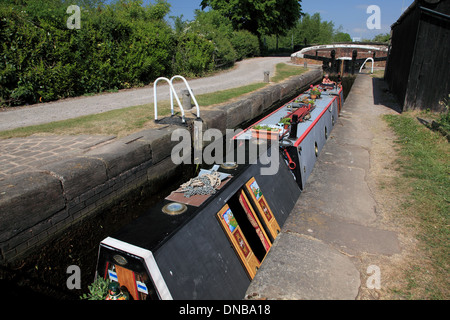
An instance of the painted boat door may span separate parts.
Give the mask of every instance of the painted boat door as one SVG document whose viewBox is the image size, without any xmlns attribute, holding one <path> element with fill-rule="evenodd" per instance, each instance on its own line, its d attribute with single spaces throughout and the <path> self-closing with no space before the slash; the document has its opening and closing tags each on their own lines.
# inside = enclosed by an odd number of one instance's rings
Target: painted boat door
<svg viewBox="0 0 450 320">
<path fill-rule="evenodd" d="M 253 279 L 255 275 L 257 270 L 260 266 L 261 262 L 257 258 L 253 252 L 238 223 L 233 213 L 227 204 L 217 213 L 218 219 L 232 245 L 245 269 L 250 279 Z"/>
<path fill-rule="evenodd" d="M 272 238 L 272 243 L 280 232 L 281 230 L 279 225 L 263 194 L 260 188 L 255 179 L 256 178 L 251 178 L 245 185 L 246 188 L 250 197 L 253 201 L 259 212 L 260 216 L 267 228 Z"/>
</svg>

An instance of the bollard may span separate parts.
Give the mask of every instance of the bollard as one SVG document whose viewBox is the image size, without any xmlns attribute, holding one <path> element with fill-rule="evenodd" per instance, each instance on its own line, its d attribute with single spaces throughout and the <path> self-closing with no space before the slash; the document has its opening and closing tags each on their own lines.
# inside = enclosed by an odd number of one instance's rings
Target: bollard
<svg viewBox="0 0 450 320">
<path fill-rule="evenodd" d="M 269 71 L 264 71 L 264 82 L 269 83 L 270 81 L 269 77 L 270 73 Z"/>
<path fill-rule="evenodd" d="M 189 90 L 183 90 L 181 91 L 182 97 L 182 106 L 184 110 L 188 110 L 192 109 L 191 96 L 189 92 Z"/>
</svg>

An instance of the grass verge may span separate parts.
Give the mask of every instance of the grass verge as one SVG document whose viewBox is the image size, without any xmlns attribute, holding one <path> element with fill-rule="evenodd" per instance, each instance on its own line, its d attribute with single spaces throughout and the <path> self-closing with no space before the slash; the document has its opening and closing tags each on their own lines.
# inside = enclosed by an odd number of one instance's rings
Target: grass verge
<svg viewBox="0 0 450 320">
<path fill-rule="evenodd" d="M 151 123 L 154 118 L 154 112 L 153 103 L 120 109 L 92 115 L 84 116 L 72 119 L 14 129 L 0 132 L 0 139 L 6 139 L 16 137 L 23 137 L 35 134 L 55 134 L 64 135 L 87 134 L 116 135 L 120 137 L 145 128 Z M 254 83 L 249 85 L 217 92 L 204 94 L 196 96 L 197 101 L 201 107 L 207 107 L 216 104 L 223 103 L 243 95 L 265 87 L 268 83 Z M 308 70 L 305 68 L 281 63 L 276 66 L 276 75 L 270 80 L 273 82 L 279 82 L 292 76 L 302 74 Z M 170 115 L 170 103 L 167 101 L 158 102 L 158 116 Z"/>
<path fill-rule="evenodd" d="M 448 299 L 450 286 L 448 261 L 449 255 L 449 234 L 450 170 L 450 150 L 448 141 L 438 133 L 430 130 L 422 125 L 417 121 L 415 113 L 406 112 L 401 115 L 385 115 L 384 118 L 397 135 L 396 143 L 399 147 L 399 169 L 402 174 L 397 183 L 397 188 L 409 194 L 402 206 L 402 215 L 416 236 L 420 253 L 416 259 L 405 266 L 404 279 L 405 284 L 399 288 L 393 289 L 394 293 L 402 298 L 413 299 Z"/>
<path fill-rule="evenodd" d="M 291 65 L 283 63 L 280 63 L 276 65 L 276 72 L 274 76 L 269 79 L 273 82 L 277 83 L 282 81 L 292 76 L 298 75 L 303 73 L 308 70 L 307 69 L 303 67 L 299 66 Z"/>
</svg>

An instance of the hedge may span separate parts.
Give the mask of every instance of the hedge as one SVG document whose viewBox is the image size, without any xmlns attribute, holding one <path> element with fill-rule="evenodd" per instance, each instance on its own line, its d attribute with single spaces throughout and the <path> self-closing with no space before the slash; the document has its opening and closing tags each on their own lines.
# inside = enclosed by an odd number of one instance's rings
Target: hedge
<svg viewBox="0 0 450 320">
<path fill-rule="evenodd" d="M 213 12 L 197 12 L 196 21 L 186 23 L 190 27 L 178 35 L 164 19 L 170 9 L 170 5 L 164 0 L 157 0 L 155 4 L 144 6 L 140 0 L 118 0 L 110 5 L 94 4 L 101 1 L 91 0 L 91 7 L 81 7 L 81 22 L 80 29 L 69 29 L 66 22 L 72 13 L 67 13 L 68 6 L 77 0 L 4 0 L 0 5 L 0 106 L 12 106 L 30 104 L 107 91 L 146 85 L 161 76 L 171 77 L 174 73 L 189 76 L 200 76 L 218 67 L 232 65 L 235 61 L 245 57 L 259 55 L 258 39 L 247 31 L 234 31 L 229 21 Z"/>
</svg>

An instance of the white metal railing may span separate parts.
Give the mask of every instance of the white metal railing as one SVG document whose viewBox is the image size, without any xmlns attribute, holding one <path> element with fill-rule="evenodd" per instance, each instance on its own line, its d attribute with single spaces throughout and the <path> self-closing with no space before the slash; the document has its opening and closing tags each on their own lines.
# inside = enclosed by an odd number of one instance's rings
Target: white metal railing
<svg viewBox="0 0 450 320">
<path fill-rule="evenodd" d="M 174 95 L 182 114 L 182 122 L 185 123 L 185 114 L 184 110 L 173 85 L 173 80 L 178 78 L 183 80 L 195 104 L 197 111 L 197 118 L 201 117 L 200 116 L 200 109 L 197 101 L 188 83 L 185 78 L 179 75 L 174 75 L 170 80 L 165 77 L 160 77 L 154 81 L 154 104 L 155 120 L 158 120 L 157 103 L 158 98 L 157 97 L 157 83 L 161 80 L 168 82 L 170 91 L 170 96 L 171 114 L 173 117 L 174 113 L 174 108 L 173 97 Z"/>
<path fill-rule="evenodd" d="M 374 68 L 374 59 L 370 57 L 368 58 L 367 58 L 361 66 L 360 70 L 359 71 L 360 74 L 362 70 L 367 61 L 371 61 L 372 63 L 371 71 L 372 75 L 374 71 L 373 72 Z"/>
<path fill-rule="evenodd" d="M 183 77 L 179 75 L 176 75 L 172 77 L 170 81 L 172 84 L 173 86 L 173 80 L 177 78 L 182 79 L 184 82 L 189 92 L 189 93 L 193 100 L 196 108 L 197 110 L 197 118 L 200 118 L 200 109 L 197 101 L 192 90 L 191 89 L 186 79 Z"/>
<path fill-rule="evenodd" d="M 174 88 L 173 87 L 172 83 L 168 78 L 164 77 L 160 77 L 154 81 L 154 104 L 155 120 L 158 120 L 157 103 L 157 84 L 160 80 L 164 80 L 169 83 L 170 95 L 171 112 L 172 116 L 174 114 L 173 101 L 173 95 L 175 95 L 175 97 L 180 108 L 182 113 L 182 118 L 183 124 L 185 121 L 185 117 L 184 110 L 182 106 Z"/>
</svg>

